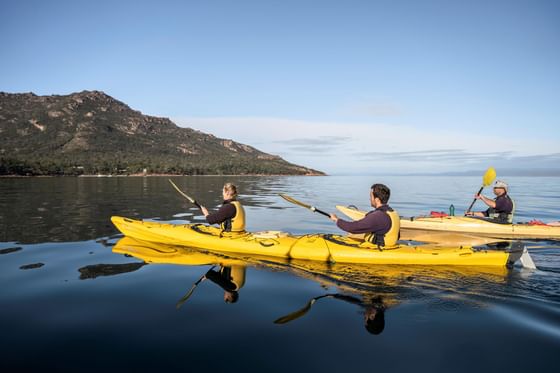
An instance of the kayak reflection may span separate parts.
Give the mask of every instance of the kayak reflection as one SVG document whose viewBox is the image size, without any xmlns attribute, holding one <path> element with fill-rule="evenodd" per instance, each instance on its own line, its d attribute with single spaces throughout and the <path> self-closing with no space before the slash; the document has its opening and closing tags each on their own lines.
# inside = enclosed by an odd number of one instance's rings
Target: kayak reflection
<svg viewBox="0 0 560 373">
<path fill-rule="evenodd" d="M 192 295 L 199 284 L 207 279 L 221 287 L 224 291 L 224 301 L 227 303 L 235 303 L 239 297 L 239 291 L 245 283 L 246 263 L 245 261 L 233 258 L 229 258 L 221 255 L 184 247 L 160 244 L 142 241 L 127 237 L 124 237 L 118 241 L 113 248 L 113 252 L 121 254 L 133 256 L 147 263 L 174 264 L 198 266 L 207 265 L 213 265 L 210 269 L 194 283 L 190 289 L 176 304 L 176 308 L 180 308 Z M 214 270 L 215 266 L 220 266 L 220 270 Z"/>
<path fill-rule="evenodd" d="M 427 294 L 447 294 L 453 302 L 460 298 L 469 303 L 476 302 L 482 297 L 481 307 L 484 303 L 484 293 L 500 291 L 491 287 L 500 286 L 507 282 L 510 271 L 504 267 L 490 266 L 436 266 L 351 264 L 341 263 L 333 264 L 304 260 L 287 260 L 282 258 L 253 256 L 238 256 L 226 255 L 180 246 L 175 246 L 141 241 L 124 236 L 112 249 L 115 253 L 131 255 L 148 263 L 176 264 L 194 266 L 209 265 L 213 267 L 204 272 L 177 304 L 178 309 L 192 296 L 196 286 L 207 279 L 224 290 L 224 300 L 229 303 L 235 303 L 239 298 L 239 291 L 246 283 L 246 266 L 259 267 L 288 272 L 319 284 L 326 292 L 309 300 L 305 306 L 275 320 L 276 324 L 285 324 L 306 315 L 315 303 L 328 303 L 329 299 L 350 303 L 361 308 L 366 329 L 373 334 L 380 334 L 385 329 L 385 311 L 397 305 Z"/>
</svg>

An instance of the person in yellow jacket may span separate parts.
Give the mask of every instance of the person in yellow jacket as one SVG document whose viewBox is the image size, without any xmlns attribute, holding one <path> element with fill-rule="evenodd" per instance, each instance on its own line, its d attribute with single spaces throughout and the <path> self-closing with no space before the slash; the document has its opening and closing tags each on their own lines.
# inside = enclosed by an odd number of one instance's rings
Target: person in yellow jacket
<svg viewBox="0 0 560 373">
<path fill-rule="evenodd" d="M 390 190 L 385 184 L 373 184 L 370 190 L 370 200 L 371 206 L 375 208 L 374 210 L 369 212 L 365 217 L 359 220 L 351 222 L 338 218 L 335 214 L 331 214 L 330 218 L 334 221 L 339 228 L 347 232 L 354 234 L 365 234 L 364 239 L 380 247 L 392 247 L 396 245 L 399 238 L 400 226 L 400 219 L 397 212 L 395 211 L 387 204 L 390 196 Z"/>
<path fill-rule="evenodd" d="M 217 212 L 209 213 L 205 206 L 201 206 L 201 210 L 209 224 L 220 224 L 223 231 L 228 232 L 245 232 L 245 212 L 242 205 L 237 199 L 237 187 L 231 183 L 226 183 L 223 188 L 222 194 L 223 198 L 223 204 Z"/>
</svg>

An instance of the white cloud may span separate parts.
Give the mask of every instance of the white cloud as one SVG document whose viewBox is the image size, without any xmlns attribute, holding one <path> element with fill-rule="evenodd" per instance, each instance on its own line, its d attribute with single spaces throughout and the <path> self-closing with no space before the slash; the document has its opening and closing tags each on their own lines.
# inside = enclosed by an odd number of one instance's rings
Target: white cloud
<svg viewBox="0 0 560 373">
<path fill-rule="evenodd" d="M 254 146 L 263 151 L 281 156 L 291 162 L 322 170 L 331 173 L 351 172 L 362 173 L 394 172 L 398 173 L 415 172 L 438 172 L 468 170 L 476 166 L 487 167 L 494 161 L 515 168 L 515 161 L 540 154 L 554 153 L 558 151 L 558 143 L 544 139 L 518 138 L 508 132 L 501 136 L 491 136 L 478 132 L 441 130 L 437 132 L 427 131 L 417 127 L 376 123 L 354 123 L 320 122 L 275 118 L 245 117 L 218 117 L 214 118 L 173 118 L 178 125 L 192 128 Z M 539 167 L 539 157 L 531 157 L 535 167 Z"/>
</svg>

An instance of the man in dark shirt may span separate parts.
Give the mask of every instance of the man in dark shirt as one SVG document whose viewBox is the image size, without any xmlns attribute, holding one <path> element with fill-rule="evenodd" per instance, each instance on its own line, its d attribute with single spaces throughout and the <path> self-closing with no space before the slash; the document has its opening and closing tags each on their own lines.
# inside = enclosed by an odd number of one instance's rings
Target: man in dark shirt
<svg viewBox="0 0 560 373">
<path fill-rule="evenodd" d="M 491 218 L 493 220 L 500 223 L 511 223 L 514 207 L 512 199 L 508 196 L 508 187 L 507 183 L 501 180 L 496 180 L 493 191 L 496 196 L 496 199 L 491 199 L 481 194 L 474 195 L 474 198 L 481 200 L 489 207 L 486 211 L 478 212 L 468 212 L 464 215 L 470 216 Z"/>
<path fill-rule="evenodd" d="M 362 219 L 350 222 L 339 218 L 334 214 L 331 214 L 331 218 L 337 225 L 341 229 L 347 232 L 355 234 L 368 234 L 370 233 L 378 237 L 382 237 L 392 228 L 392 221 L 387 212 L 393 210 L 387 205 L 390 195 L 390 191 L 388 187 L 382 184 L 374 184 L 370 190 L 370 205 L 376 209 L 370 212 Z"/>
</svg>

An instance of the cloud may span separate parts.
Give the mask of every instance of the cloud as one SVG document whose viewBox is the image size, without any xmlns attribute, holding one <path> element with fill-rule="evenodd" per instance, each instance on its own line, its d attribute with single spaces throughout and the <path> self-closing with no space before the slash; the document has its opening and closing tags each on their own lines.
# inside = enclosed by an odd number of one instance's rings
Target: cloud
<svg viewBox="0 0 560 373">
<path fill-rule="evenodd" d="M 288 145 L 297 145 L 320 146 L 336 146 L 351 140 L 351 137 L 346 137 L 324 136 L 320 136 L 315 138 L 296 138 L 288 140 L 284 140 L 272 141 L 276 143 Z"/>
<path fill-rule="evenodd" d="M 466 162 L 470 163 L 485 160 L 483 161 L 502 159 L 512 156 L 512 151 L 480 153 L 476 153 L 468 152 L 462 149 L 434 149 L 432 150 L 428 150 L 405 152 L 369 152 L 355 153 L 355 156 L 367 160 L 392 161 L 396 162 L 411 161 L 435 161 L 440 162 L 444 161 L 461 162 Z"/>
<path fill-rule="evenodd" d="M 389 172 L 393 173 L 447 171 L 455 171 L 499 165 L 506 168 L 527 167 L 544 167 L 559 168 L 560 160 L 557 141 L 538 134 L 533 138 L 517 135 L 515 131 L 506 132 L 495 135 L 470 131 L 468 127 L 463 131 L 442 129 L 435 131 L 419 127 L 372 122 L 325 122 L 259 117 L 219 117 L 215 118 L 173 118 L 179 125 L 191 127 L 224 138 L 230 138 L 256 147 L 260 150 L 281 156 L 288 161 L 332 173 Z"/>
<path fill-rule="evenodd" d="M 295 138 L 287 140 L 281 140 L 273 141 L 273 143 L 282 145 L 286 147 L 288 151 L 292 152 L 301 153 L 312 155 L 319 153 L 331 152 L 347 144 L 352 142 L 352 137 L 346 137 L 324 136 L 320 136 L 315 138 Z"/>
</svg>

